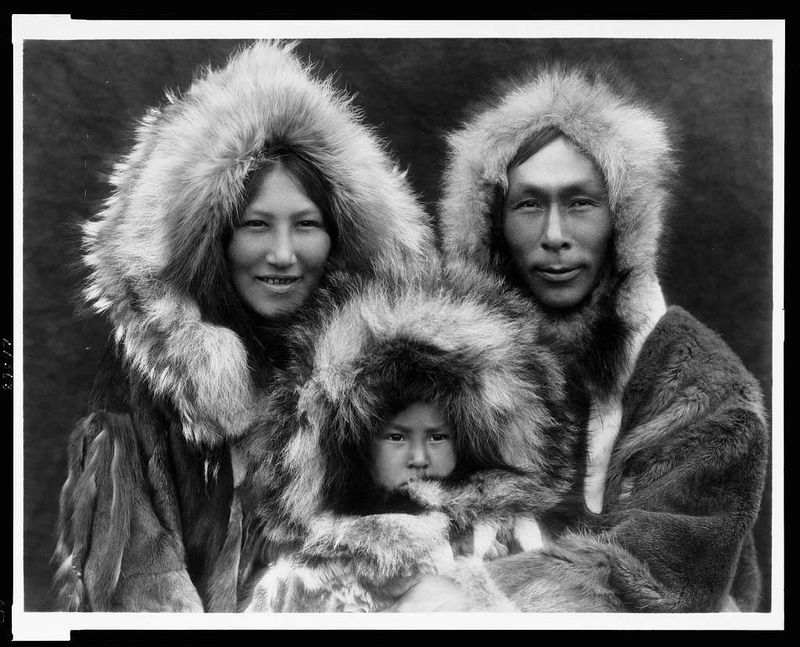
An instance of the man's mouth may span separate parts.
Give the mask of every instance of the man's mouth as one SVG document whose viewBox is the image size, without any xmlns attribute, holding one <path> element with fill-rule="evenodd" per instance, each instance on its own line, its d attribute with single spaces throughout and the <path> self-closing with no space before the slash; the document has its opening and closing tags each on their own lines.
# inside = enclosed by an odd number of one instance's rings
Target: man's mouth
<svg viewBox="0 0 800 647">
<path fill-rule="evenodd" d="M 574 266 L 554 265 L 552 266 L 539 266 L 534 268 L 533 272 L 546 280 L 550 282 L 566 282 L 571 280 L 581 272 L 582 266 Z"/>
</svg>

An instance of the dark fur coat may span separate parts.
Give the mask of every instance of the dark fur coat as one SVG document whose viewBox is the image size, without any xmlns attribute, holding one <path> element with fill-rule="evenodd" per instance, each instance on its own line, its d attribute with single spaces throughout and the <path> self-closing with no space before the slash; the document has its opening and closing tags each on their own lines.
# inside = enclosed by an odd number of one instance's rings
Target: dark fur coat
<svg viewBox="0 0 800 647">
<path fill-rule="evenodd" d="M 590 411 L 586 427 L 587 460 L 581 466 L 586 514 L 576 516 L 572 528 L 549 548 L 492 562 L 488 567 L 498 585 L 525 611 L 640 611 L 689 612 L 731 609 L 733 599 L 742 611 L 757 608 L 760 580 L 751 537 L 764 486 L 768 435 L 759 385 L 723 341 L 684 311 L 666 307 L 658 279 L 659 237 L 665 222 L 676 165 L 665 118 L 646 103 L 613 70 L 555 65 L 543 66 L 511 84 L 449 136 L 450 151 L 439 212 L 444 255 L 451 262 L 472 262 L 518 284 L 496 239 L 497 208 L 507 188 L 507 168 L 523 142 L 539 130 L 555 127 L 595 162 L 604 179 L 613 220 L 613 240 L 606 274 L 586 301 L 569 313 L 546 311 L 526 292 L 531 308 L 541 309 L 547 338 L 563 349 L 590 395 Z"/>
</svg>

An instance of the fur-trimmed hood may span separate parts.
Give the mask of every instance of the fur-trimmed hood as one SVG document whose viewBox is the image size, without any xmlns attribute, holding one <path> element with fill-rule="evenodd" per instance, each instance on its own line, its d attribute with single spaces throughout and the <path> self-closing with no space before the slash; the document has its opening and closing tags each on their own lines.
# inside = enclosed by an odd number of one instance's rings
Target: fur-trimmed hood
<svg viewBox="0 0 800 647">
<path fill-rule="evenodd" d="M 449 156 L 443 182 L 443 193 L 439 213 L 443 249 L 446 257 L 466 257 L 484 267 L 500 268 L 491 248 L 492 211 L 499 191 L 507 191 L 507 168 L 523 141 L 548 126 L 559 129 L 596 162 L 605 180 L 614 226 L 613 242 L 615 275 L 610 279 L 614 312 L 633 336 L 631 361 L 642 340 L 664 312 L 665 306 L 657 275 L 659 241 L 675 166 L 665 120 L 635 95 L 618 73 L 606 68 L 575 67 L 553 64 L 541 67 L 525 79 L 510 84 L 495 102 L 478 112 L 448 136 Z M 557 334 L 576 335 L 562 321 Z M 554 318 L 549 323 L 558 329 Z"/>
<path fill-rule="evenodd" d="M 155 394 L 174 403 L 188 438 L 210 444 L 245 430 L 254 417 L 260 396 L 252 386 L 244 342 L 230 327 L 209 321 L 198 294 L 207 288 L 208 279 L 225 262 L 221 239 L 244 201 L 244 183 L 255 157 L 267 146 L 286 145 L 302 152 L 317 168 L 330 187 L 330 201 L 338 237 L 331 265 L 358 275 L 388 276 L 424 265 L 433 250 L 428 218 L 382 143 L 364 123 L 351 98 L 335 88 L 332 80 L 317 78 L 311 68 L 294 56 L 292 43 L 258 42 L 235 53 L 224 68 L 204 70 L 182 96 L 168 95 L 165 105 L 150 110 L 137 127 L 134 146 L 115 166 L 110 178 L 112 193 L 98 216 L 84 225 L 84 262 L 90 273 L 84 291 L 85 300 L 97 312 L 109 317 L 116 339 L 132 369 L 142 376 Z"/>
<path fill-rule="evenodd" d="M 565 376 L 558 358 L 538 341 L 538 319 L 532 315 L 529 302 L 506 287 L 501 279 L 467 264 L 454 263 L 424 276 L 400 282 L 347 280 L 350 299 L 315 310 L 315 321 L 296 328 L 295 342 L 305 353 L 273 388 L 273 399 L 261 425 L 239 442 L 247 469 L 240 492 L 256 533 L 266 541 L 285 543 L 314 535 L 313 519 L 321 529 L 332 517 L 363 514 L 363 493 L 372 486 L 365 464 L 364 448 L 388 417 L 386 402 L 436 401 L 454 432 L 459 464 L 469 466 L 468 471 L 503 472 L 520 476 L 520 487 L 504 486 L 504 495 L 489 503 L 494 482 L 490 478 L 459 495 L 419 486 L 409 496 L 424 508 L 447 511 L 449 517 L 469 523 L 478 518 L 468 510 L 472 507 L 490 515 L 494 505 L 532 514 L 552 508 L 574 484 L 579 443 L 567 401 Z"/>
</svg>

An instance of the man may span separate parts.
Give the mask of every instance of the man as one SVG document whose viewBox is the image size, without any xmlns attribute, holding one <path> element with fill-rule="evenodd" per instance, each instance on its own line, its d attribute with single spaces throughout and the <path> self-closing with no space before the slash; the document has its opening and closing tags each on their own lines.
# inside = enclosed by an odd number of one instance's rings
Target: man
<svg viewBox="0 0 800 647">
<path fill-rule="evenodd" d="M 701 612 L 756 609 L 761 587 L 752 534 L 765 481 L 767 430 L 759 386 L 725 342 L 684 310 L 664 303 L 656 269 L 659 239 L 675 165 L 665 121 L 608 71 L 554 66 L 540 69 L 449 136 L 450 154 L 439 217 L 445 258 L 467 258 L 498 273 L 527 294 L 532 305 L 545 315 L 544 337 L 559 349 L 588 394 L 584 474 L 575 487 L 581 501 L 571 507 L 571 520 L 548 547 L 488 563 L 486 569 L 509 598 L 523 611 L 615 611 Z M 462 609 L 465 592 L 442 578 L 423 580 L 396 603 L 397 610 Z"/>
</svg>

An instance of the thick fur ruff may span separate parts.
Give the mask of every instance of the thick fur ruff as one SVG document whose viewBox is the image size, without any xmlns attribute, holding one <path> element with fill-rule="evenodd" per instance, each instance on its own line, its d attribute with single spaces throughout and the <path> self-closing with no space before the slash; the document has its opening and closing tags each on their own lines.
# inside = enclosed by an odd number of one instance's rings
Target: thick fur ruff
<svg viewBox="0 0 800 647">
<path fill-rule="evenodd" d="M 460 129 L 448 135 L 449 159 L 443 180 L 443 195 L 438 212 L 444 255 L 468 258 L 482 266 L 491 268 L 495 262 L 491 248 L 491 213 L 498 191 L 507 191 L 507 168 L 521 144 L 530 136 L 547 127 L 557 127 L 596 162 L 604 178 L 614 219 L 614 266 L 617 274 L 626 279 L 618 286 L 613 276 L 615 312 L 639 338 L 645 336 L 665 310 L 657 275 L 658 245 L 675 165 L 665 121 L 635 96 L 611 72 L 554 65 L 540 68 L 529 77 L 514 84 L 500 99 L 465 123 Z M 555 333 L 570 342 L 583 336 L 581 317 L 554 317 L 550 323 Z M 631 365 L 640 345 L 633 340 L 624 360 Z M 624 370 L 615 387 L 621 387 L 626 377 Z"/>
<path fill-rule="evenodd" d="M 419 393 L 438 402 L 456 430 L 458 455 L 471 457 L 473 465 L 504 466 L 534 478 L 529 483 L 544 508 L 572 484 L 578 437 L 564 411 L 565 383 L 559 359 L 537 341 L 537 323 L 525 299 L 503 286 L 502 281 L 470 266 L 452 266 L 435 275 L 400 283 L 373 281 L 350 287 L 351 299 L 315 309 L 316 321 L 294 336 L 300 348 L 309 343 L 311 362 L 305 367 L 298 361 L 298 376 L 287 380 L 286 387 L 276 387 L 268 424 L 245 440 L 254 487 L 274 488 L 276 473 L 283 470 L 292 483 L 280 486 L 281 507 L 300 521 L 318 513 L 321 506 L 344 506 L 353 492 L 348 485 L 364 479 L 363 466 L 346 450 L 366 443 L 385 420 L 384 404 L 400 393 Z M 267 458 L 283 442 L 283 465 L 279 467 Z"/>
<path fill-rule="evenodd" d="M 345 300 L 335 296 L 314 311 L 313 319 L 296 324 L 292 337 L 299 351 L 293 364 L 274 387 L 270 410 L 260 425 L 237 443 L 247 469 L 239 490 L 249 515 L 249 539 L 265 547 L 284 546 L 283 554 L 299 570 L 340 559 L 361 583 L 377 591 L 390 578 L 424 572 L 441 572 L 454 559 L 449 540 L 462 532 L 475 532 L 468 553 L 481 560 L 510 552 L 501 545 L 506 536 L 518 548 L 542 540 L 535 520 L 555 506 L 574 485 L 580 445 L 577 428 L 566 405 L 566 385 L 559 358 L 539 342 L 537 322 L 526 300 L 491 275 L 470 265 L 450 264 L 425 277 L 402 281 L 358 281 L 344 276 L 332 295 L 349 294 Z M 437 402 L 454 430 L 459 458 L 474 471 L 447 479 L 413 481 L 376 506 L 363 493 L 374 488 L 362 451 L 387 419 L 386 403 L 397 399 L 420 398 Z M 256 597 L 283 605 L 279 598 L 292 588 L 287 581 L 296 576 L 285 562 L 286 577 L 268 573 Z"/>
<path fill-rule="evenodd" d="M 165 105 L 151 110 L 140 122 L 132 150 L 116 165 L 110 179 L 113 191 L 101 213 L 84 227 L 85 263 L 90 273 L 83 295 L 94 310 L 108 316 L 131 368 L 145 377 L 155 394 L 172 400 L 183 421 L 187 437 L 210 444 L 245 430 L 259 411 L 259 396 L 251 385 L 245 344 L 231 329 L 205 321 L 191 287 L 208 270 L 208 263 L 223 263 L 218 247 L 221 233 L 230 227 L 244 197 L 244 183 L 255 158 L 269 145 L 286 145 L 302 152 L 317 167 L 330 186 L 333 223 L 339 235 L 334 266 L 362 275 L 391 275 L 424 263 L 433 248 L 428 219 L 381 141 L 365 125 L 351 98 L 338 91 L 331 80 L 315 78 L 312 70 L 293 55 L 291 44 L 259 42 L 236 53 L 222 70 L 205 70 L 182 96 L 168 95 Z M 166 271 L 179 258 L 181 267 Z"/>
</svg>

